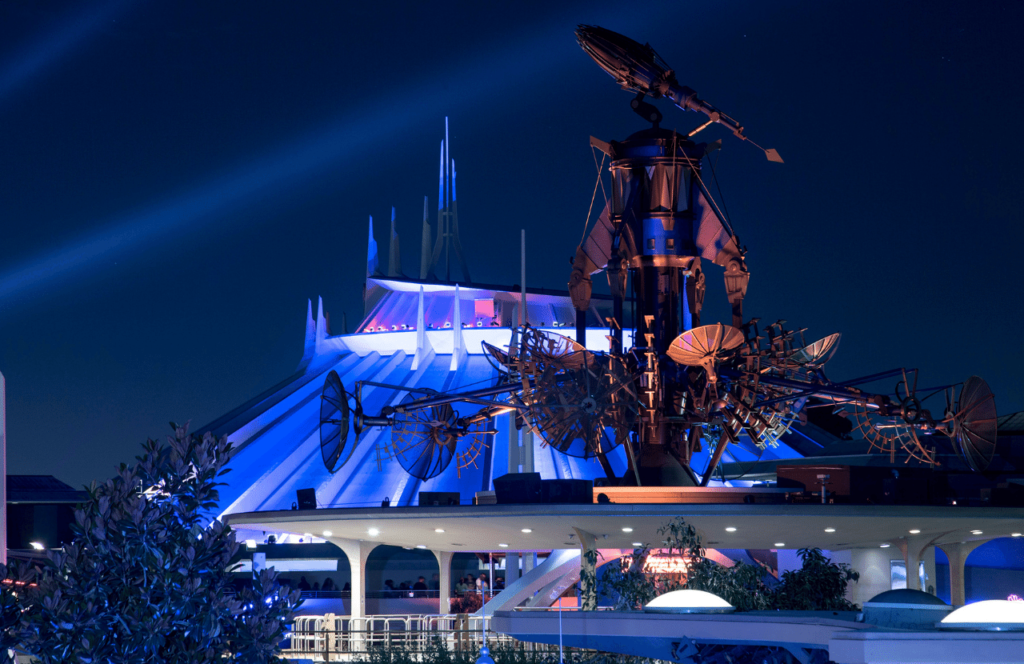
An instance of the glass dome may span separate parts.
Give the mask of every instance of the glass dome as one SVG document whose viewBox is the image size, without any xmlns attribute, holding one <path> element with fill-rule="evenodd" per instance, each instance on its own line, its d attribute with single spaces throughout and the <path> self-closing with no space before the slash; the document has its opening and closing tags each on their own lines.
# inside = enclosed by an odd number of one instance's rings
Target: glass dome
<svg viewBox="0 0 1024 664">
<path fill-rule="evenodd" d="M 658 596 L 645 605 L 644 611 L 655 613 L 703 613 L 707 614 L 722 613 L 729 613 L 736 611 L 734 607 L 723 599 L 711 593 L 699 590 L 688 589 L 674 591 Z"/>
<path fill-rule="evenodd" d="M 1024 602 L 1020 602 L 1004 600 L 986 600 L 967 605 L 954 611 L 941 621 L 940 627 L 948 629 L 961 629 L 995 631 L 1024 631 Z"/>
</svg>

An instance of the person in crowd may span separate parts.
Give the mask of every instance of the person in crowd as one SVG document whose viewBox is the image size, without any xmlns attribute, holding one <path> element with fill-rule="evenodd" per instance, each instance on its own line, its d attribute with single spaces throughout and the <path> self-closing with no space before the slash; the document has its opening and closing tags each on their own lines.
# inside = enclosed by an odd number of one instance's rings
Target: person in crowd
<svg viewBox="0 0 1024 664">
<path fill-rule="evenodd" d="M 440 578 L 439 573 L 434 573 L 430 582 L 429 589 L 436 591 L 440 590 Z"/>
<path fill-rule="evenodd" d="M 486 574 L 481 573 L 477 581 L 477 590 L 482 592 L 486 592 L 489 590 L 489 586 L 488 579 Z"/>
<path fill-rule="evenodd" d="M 299 581 L 296 587 L 301 591 L 310 591 L 311 587 L 310 585 L 304 576 L 301 576 Z"/>
<path fill-rule="evenodd" d="M 494 591 L 500 591 L 505 588 L 505 584 L 504 577 L 499 576 L 495 578 L 494 587 Z"/>
<path fill-rule="evenodd" d="M 470 587 L 465 576 L 459 578 L 455 588 L 456 593 L 460 595 L 469 591 Z"/>
<path fill-rule="evenodd" d="M 389 579 L 384 582 L 383 592 L 386 597 L 394 596 L 396 589 L 395 589 L 393 580 Z"/>
<path fill-rule="evenodd" d="M 330 577 L 327 577 L 322 585 L 321 590 L 326 591 L 333 591 L 337 589 L 333 581 Z"/>
<path fill-rule="evenodd" d="M 312 591 L 317 592 L 321 590 L 319 582 L 314 582 L 312 587 Z"/>
<path fill-rule="evenodd" d="M 349 582 L 345 582 L 345 583 L 342 589 L 342 592 L 349 592 L 351 591 L 351 587 Z"/>
<path fill-rule="evenodd" d="M 425 581 L 425 577 L 419 576 L 417 581 L 412 587 L 415 596 L 426 596 L 428 588 Z"/>
</svg>

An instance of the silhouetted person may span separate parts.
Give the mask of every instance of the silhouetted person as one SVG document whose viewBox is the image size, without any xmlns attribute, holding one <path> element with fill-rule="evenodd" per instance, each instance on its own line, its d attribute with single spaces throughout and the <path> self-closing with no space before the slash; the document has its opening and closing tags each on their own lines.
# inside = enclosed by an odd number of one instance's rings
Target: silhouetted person
<svg viewBox="0 0 1024 664">
<path fill-rule="evenodd" d="M 324 591 L 331 591 L 336 590 L 336 586 L 334 584 L 333 580 L 329 577 L 327 577 L 324 582 L 321 588 Z"/>
<path fill-rule="evenodd" d="M 315 593 L 321 590 L 319 582 L 314 582 L 312 589 Z"/>
<path fill-rule="evenodd" d="M 434 573 L 431 580 L 430 585 L 430 590 L 440 590 L 440 577 L 438 573 Z"/>
<path fill-rule="evenodd" d="M 310 591 L 311 587 L 307 580 L 306 580 L 304 576 L 301 576 L 299 581 L 296 587 L 301 591 Z"/>
<path fill-rule="evenodd" d="M 425 582 L 425 577 L 419 576 L 417 581 L 412 588 L 415 592 L 416 596 L 425 596 L 428 588 Z"/>
</svg>

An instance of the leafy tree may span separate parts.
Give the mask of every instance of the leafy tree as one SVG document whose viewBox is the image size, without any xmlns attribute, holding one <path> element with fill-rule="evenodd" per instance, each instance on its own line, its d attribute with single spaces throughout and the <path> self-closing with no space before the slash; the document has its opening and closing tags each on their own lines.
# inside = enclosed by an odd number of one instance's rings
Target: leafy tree
<svg viewBox="0 0 1024 664">
<path fill-rule="evenodd" d="M 784 572 L 780 585 L 776 588 L 773 607 L 782 610 L 821 610 L 844 611 L 857 610 L 858 606 L 844 598 L 850 580 L 856 582 L 859 578 L 859 574 L 844 563 L 834 563 L 822 553 L 820 549 L 799 549 L 798 554 L 802 560 L 802 569 Z"/>
<path fill-rule="evenodd" d="M 299 591 L 288 593 L 277 584 L 274 571 L 262 570 L 249 587 L 236 594 L 231 587 L 230 561 L 240 546 L 227 526 L 207 516 L 217 507 L 218 487 L 232 448 L 225 438 L 198 437 L 172 424 L 175 432 L 165 446 L 149 439 L 135 466 L 121 465 L 116 477 L 88 489 L 89 499 L 75 510 L 74 541 L 61 551 L 51 552 L 39 575 L 38 586 L 28 593 L 19 631 L 23 648 L 44 664 L 63 662 L 196 664 L 210 662 L 273 662 L 291 614 L 299 601 Z"/>
<path fill-rule="evenodd" d="M 694 528 L 679 517 L 658 530 L 664 538 L 663 551 L 683 557 L 687 570 L 685 580 L 680 580 L 677 576 L 647 572 L 643 569 L 651 550 L 646 547 L 636 550 L 631 558 L 626 558 L 625 563 L 606 572 L 602 578 L 601 591 L 617 598 L 615 608 L 621 610 L 639 610 L 656 596 L 682 588 L 702 590 L 723 598 L 740 611 L 772 610 L 856 610 L 856 606 L 844 598 L 849 581 L 856 581 L 860 575 L 843 564 L 832 563 L 819 549 L 802 549 L 798 552 L 803 561 L 802 570 L 786 572 L 775 590 L 764 584 L 765 569 L 738 561 L 731 569 L 724 567 L 707 558 L 701 539 Z"/>
</svg>

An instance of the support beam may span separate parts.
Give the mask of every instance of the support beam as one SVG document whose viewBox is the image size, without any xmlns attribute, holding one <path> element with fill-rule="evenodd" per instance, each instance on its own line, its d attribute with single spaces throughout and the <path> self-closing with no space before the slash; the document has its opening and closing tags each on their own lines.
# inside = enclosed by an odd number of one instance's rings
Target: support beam
<svg viewBox="0 0 1024 664">
<path fill-rule="evenodd" d="M 451 582 L 451 563 L 455 552 L 443 551 L 433 551 L 434 555 L 438 562 L 440 579 L 439 584 L 439 605 L 438 614 L 449 614 L 452 583 Z"/>
<path fill-rule="evenodd" d="M 597 603 L 596 573 L 597 563 L 596 558 L 598 554 L 596 543 L 597 536 L 573 526 L 580 543 L 581 555 L 580 563 L 581 595 L 580 608 L 585 611 L 592 611 L 597 609 Z"/>
<path fill-rule="evenodd" d="M 506 556 L 506 573 L 505 582 L 506 588 L 520 578 L 520 557 L 519 553 L 508 553 Z"/>
<path fill-rule="evenodd" d="M 351 595 L 349 611 L 350 616 L 355 619 L 361 619 L 365 617 L 366 595 L 366 563 L 371 552 L 377 547 L 379 543 L 352 540 L 332 537 L 327 539 L 341 549 L 345 554 L 349 562 L 351 579 Z"/>
<path fill-rule="evenodd" d="M 987 540 L 973 541 L 945 543 L 937 546 L 946 554 L 949 564 L 950 588 L 950 604 L 955 607 L 966 605 L 966 598 L 964 576 L 966 560 L 971 552 Z"/>
<path fill-rule="evenodd" d="M 915 535 L 899 538 L 893 542 L 898 547 L 904 558 L 908 589 L 922 590 L 919 574 L 920 565 L 927 550 L 948 533 L 943 533 L 935 536 Z"/>
</svg>

